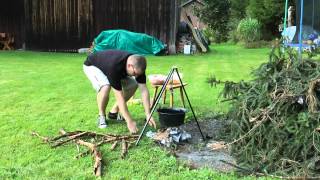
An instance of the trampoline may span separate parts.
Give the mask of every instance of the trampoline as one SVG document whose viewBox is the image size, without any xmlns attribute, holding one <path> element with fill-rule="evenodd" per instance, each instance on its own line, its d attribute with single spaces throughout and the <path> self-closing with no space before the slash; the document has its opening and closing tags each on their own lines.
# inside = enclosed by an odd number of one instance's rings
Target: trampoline
<svg viewBox="0 0 320 180">
<path fill-rule="evenodd" d="M 296 24 L 294 36 L 292 36 L 292 32 L 286 30 L 291 27 L 286 27 L 287 25 L 288 4 L 288 0 L 286 0 L 285 7 L 284 31 L 282 35 L 287 36 L 291 41 L 285 41 L 285 45 L 293 48 L 297 48 L 299 52 L 300 56 L 301 56 L 303 49 L 312 50 L 320 46 L 320 0 L 296 0 Z"/>
</svg>

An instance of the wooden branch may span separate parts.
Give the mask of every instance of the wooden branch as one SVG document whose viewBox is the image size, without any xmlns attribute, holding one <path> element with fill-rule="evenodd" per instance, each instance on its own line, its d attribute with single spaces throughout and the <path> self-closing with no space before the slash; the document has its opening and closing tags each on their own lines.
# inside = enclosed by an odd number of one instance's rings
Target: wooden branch
<svg viewBox="0 0 320 180">
<path fill-rule="evenodd" d="M 94 155 L 95 161 L 94 166 L 94 170 L 95 176 L 96 176 L 100 177 L 102 174 L 102 156 L 100 151 L 98 151 L 97 147 L 94 147 L 93 153 Z"/>
<path fill-rule="evenodd" d="M 41 136 L 37 133 L 33 131 L 34 132 L 31 132 L 32 137 L 33 136 L 40 137 L 38 138 L 42 139 L 43 142 L 48 143 L 49 143 L 50 139 L 47 137 Z"/>
<path fill-rule="evenodd" d="M 56 147 L 71 141 L 82 136 L 86 135 L 88 133 L 86 132 L 81 132 L 81 133 L 70 136 L 66 136 L 66 138 L 68 138 L 67 140 L 59 141 L 52 145 L 51 147 L 55 148 Z"/>
<path fill-rule="evenodd" d="M 130 135 L 118 136 L 120 135 L 116 136 L 108 137 L 106 136 L 104 137 L 105 139 L 114 138 L 118 140 L 123 139 L 135 139 L 139 137 L 138 135 Z"/>
<path fill-rule="evenodd" d="M 121 158 L 124 159 L 126 155 L 128 150 L 127 143 L 123 138 L 122 140 L 122 145 Z"/>
<path fill-rule="evenodd" d="M 79 154 L 74 157 L 76 159 L 80 159 L 78 158 L 83 157 L 89 154 L 90 152 L 91 154 L 91 150 L 88 150 Z"/>
<path fill-rule="evenodd" d="M 66 133 L 64 134 L 60 134 L 62 135 L 53 138 L 52 141 L 56 141 L 60 139 L 68 136 L 72 136 L 83 132 L 84 131 L 78 131 L 70 132 L 66 132 L 62 129 L 59 131 L 63 131 Z"/>
<path fill-rule="evenodd" d="M 135 141 L 130 141 L 132 142 L 128 142 L 128 148 L 127 146 L 128 151 L 130 148 L 130 146 L 131 148 L 134 143 L 135 145 Z"/>
<path fill-rule="evenodd" d="M 113 143 L 110 150 L 114 150 L 120 142 L 122 142 L 121 155 L 122 160 L 127 155 L 130 145 L 134 143 L 134 142 L 138 137 L 138 135 L 127 135 L 121 136 L 123 135 L 105 134 L 101 134 L 94 132 L 84 131 L 80 131 L 66 132 L 63 128 L 59 132 L 59 136 L 51 138 L 41 136 L 35 132 L 31 132 L 32 136 L 37 136 L 45 142 L 50 144 L 50 146 L 54 148 L 60 146 L 69 142 L 73 142 L 77 145 L 78 153 L 80 150 L 78 146 L 84 146 L 88 148 L 88 150 L 81 153 L 75 156 L 76 159 L 91 154 L 94 160 L 93 167 L 94 174 L 97 176 L 102 176 L 102 154 L 98 148 L 99 146 L 108 143 Z M 91 143 L 84 140 L 85 139 L 92 138 L 95 140 Z"/>
<path fill-rule="evenodd" d="M 96 176 L 100 177 L 102 174 L 102 165 L 101 160 L 102 162 L 102 156 L 98 149 L 96 145 L 82 140 L 77 139 L 79 140 L 75 140 L 75 143 L 88 147 L 93 154 L 95 160 L 94 165 L 94 172 L 95 176 Z M 88 132 L 84 132 L 70 137 L 67 137 L 73 140 L 78 137 L 82 137 L 80 136 L 83 135 L 87 133 Z M 61 134 L 66 134 L 66 133 L 62 128 L 60 131 Z"/>
<path fill-rule="evenodd" d="M 119 141 L 115 141 L 112 145 L 110 149 L 110 150 L 114 150 L 116 147 Z"/>
</svg>

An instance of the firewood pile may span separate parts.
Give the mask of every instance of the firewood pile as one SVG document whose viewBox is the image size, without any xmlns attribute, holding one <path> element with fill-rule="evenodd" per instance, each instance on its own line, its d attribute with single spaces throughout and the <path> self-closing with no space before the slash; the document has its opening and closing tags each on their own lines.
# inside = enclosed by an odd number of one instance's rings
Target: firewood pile
<svg viewBox="0 0 320 180">
<path fill-rule="evenodd" d="M 179 36 L 177 46 L 177 52 L 179 53 L 183 53 L 184 51 L 184 45 L 188 45 L 195 44 L 192 36 L 190 33 L 183 33 L 179 34 Z"/>
<path fill-rule="evenodd" d="M 105 144 L 111 144 L 110 151 L 115 150 L 120 143 L 121 145 L 121 149 L 120 158 L 124 159 L 128 152 L 128 150 L 131 146 L 137 139 L 139 135 L 126 135 L 104 134 L 100 134 L 95 132 L 83 131 L 77 131 L 67 132 L 62 129 L 59 131 L 60 135 L 55 137 L 45 137 L 40 135 L 36 132 L 31 133 L 33 136 L 38 137 L 44 142 L 49 144 L 51 148 L 56 148 L 60 146 L 69 144 L 73 144 L 77 145 L 77 147 L 79 154 L 76 155 L 75 158 L 78 159 L 87 155 L 91 154 L 94 160 L 93 171 L 96 176 L 102 176 L 102 154 L 99 147 Z M 87 150 L 81 153 L 78 146 L 83 146 L 87 148 Z"/>
</svg>

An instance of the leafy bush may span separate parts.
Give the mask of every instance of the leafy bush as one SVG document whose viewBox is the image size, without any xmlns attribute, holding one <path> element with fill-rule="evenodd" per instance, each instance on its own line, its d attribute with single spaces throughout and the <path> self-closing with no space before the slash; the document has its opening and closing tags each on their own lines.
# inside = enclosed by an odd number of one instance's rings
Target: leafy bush
<svg viewBox="0 0 320 180">
<path fill-rule="evenodd" d="M 214 42 L 215 40 L 215 35 L 213 30 L 209 28 L 204 28 L 206 29 L 202 29 L 204 30 L 202 31 L 204 35 L 210 42 Z"/>
<path fill-rule="evenodd" d="M 241 20 L 237 28 L 238 36 L 239 34 L 239 39 L 243 41 L 245 43 L 245 47 L 250 47 L 250 44 L 256 42 L 260 40 L 261 33 L 260 32 L 260 24 L 257 19 L 247 18 L 242 20 Z"/>
<path fill-rule="evenodd" d="M 230 0 L 231 5 L 230 6 L 230 16 L 228 24 L 229 33 L 228 36 L 230 42 L 234 43 L 238 43 L 239 39 L 237 31 L 237 27 L 240 21 L 246 17 L 246 9 L 249 4 L 249 0 Z"/>
<path fill-rule="evenodd" d="M 279 36 L 278 25 L 282 23 L 283 22 L 284 14 L 285 1 L 273 0 L 249 0 L 249 3 L 246 9 L 247 16 L 250 17 L 257 19 L 261 24 L 262 28 L 262 33 L 263 31 L 262 38 L 265 40 L 270 40 L 274 38 L 275 37 Z M 289 0 L 289 5 L 295 5 L 295 1 L 293 0 Z"/>
<path fill-rule="evenodd" d="M 257 41 L 249 43 L 244 47 L 248 48 L 270 48 L 272 43 L 272 42 L 261 40 L 259 41 Z"/>
<path fill-rule="evenodd" d="M 238 43 L 239 41 L 238 33 L 237 31 L 237 27 L 240 21 L 240 20 L 233 18 L 234 19 L 230 19 L 228 23 L 229 32 L 228 35 L 229 42 L 234 43 Z"/>
</svg>

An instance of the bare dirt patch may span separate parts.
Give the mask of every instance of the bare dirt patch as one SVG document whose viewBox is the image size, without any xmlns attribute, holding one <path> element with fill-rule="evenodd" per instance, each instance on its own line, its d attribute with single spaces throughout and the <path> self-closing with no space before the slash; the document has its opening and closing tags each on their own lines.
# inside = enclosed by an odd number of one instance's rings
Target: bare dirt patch
<svg viewBox="0 0 320 180">
<path fill-rule="evenodd" d="M 195 121 L 190 122 L 183 125 L 178 128 L 182 129 L 191 134 L 192 138 L 188 142 L 180 144 L 177 147 L 175 153 L 178 159 L 179 160 L 194 168 L 200 168 L 205 167 L 224 172 L 229 172 L 234 170 L 235 168 L 223 162 L 228 162 L 232 164 L 236 164 L 235 160 L 230 154 L 229 150 L 224 148 L 214 150 L 212 147 L 212 144 L 216 144 L 221 141 L 220 137 L 221 133 L 224 133 L 226 125 L 229 123 L 225 120 L 217 120 L 211 119 L 198 122 L 204 135 L 211 138 L 203 141 L 202 137 L 199 131 Z"/>
</svg>

